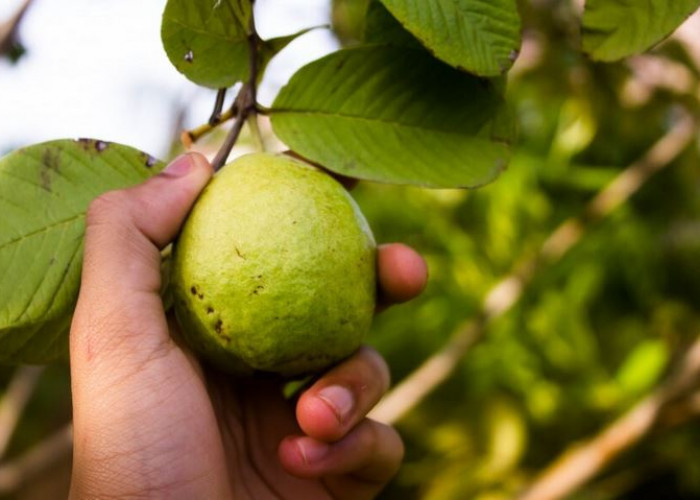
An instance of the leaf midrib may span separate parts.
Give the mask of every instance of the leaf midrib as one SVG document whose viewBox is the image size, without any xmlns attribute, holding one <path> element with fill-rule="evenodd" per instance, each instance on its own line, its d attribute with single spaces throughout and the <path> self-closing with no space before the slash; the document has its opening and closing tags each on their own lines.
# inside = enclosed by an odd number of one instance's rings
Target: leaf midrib
<svg viewBox="0 0 700 500">
<path fill-rule="evenodd" d="M 366 117 L 355 115 L 323 111 L 297 110 L 286 108 L 275 108 L 269 111 L 272 118 L 276 113 L 285 114 L 316 115 L 324 117 L 337 118 L 383 124 L 393 126 L 399 128 L 406 128 L 426 132 L 433 132 L 451 136 L 479 138 L 479 132 L 485 128 L 492 120 L 488 120 L 480 127 L 478 132 L 474 133 L 466 133 L 454 132 L 454 130 L 435 128 L 423 127 L 419 125 L 415 125 L 407 124 L 396 121 L 391 121 L 384 119 Z M 488 138 L 484 137 L 485 141 Z"/>
<path fill-rule="evenodd" d="M 85 217 L 85 213 L 81 213 L 70 217 L 56 222 L 15 238 L 4 243 L 0 243 L 0 251 L 12 245 L 47 231 L 49 231 L 58 227 L 65 224 L 68 224 L 77 220 Z"/>
</svg>

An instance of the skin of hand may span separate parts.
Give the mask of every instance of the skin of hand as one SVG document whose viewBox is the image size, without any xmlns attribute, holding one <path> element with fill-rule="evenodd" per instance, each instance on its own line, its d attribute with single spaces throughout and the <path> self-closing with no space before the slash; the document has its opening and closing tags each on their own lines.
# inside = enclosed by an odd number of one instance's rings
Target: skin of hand
<svg viewBox="0 0 700 500">
<path fill-rule="evenodd" d="M 267 378 L 237 380 L 203 366 L 176 341 L 178 324 L 165 313 L 160 296 L 160 250 L 172 241 L 200 192 L 214 173 L 203 155 L 189 154 L 177 158 L 164 172 L 138 186 L 102 195 L 91 204 L 87 215 L 84 263 L 81 290 L 71 330 L 70 349 L 74 419 L 74 450 L 71 498 L 145 498 L 222 499 L 226 498 L 357 499 L 374 497 L 397 471 L 403 456 L 403 445 L 394 428 L 364 418 L 388 388 L 389 376 L 386 364 L 378 353 L 367 346 L 320 377 L 294 401 L 283 398 L 280 381 Z M 427 280 L 427 268 L 422 258 L 403 244 L 382 245 L 377 255 L 381 308 L 419 295 Z"/>
</svg>

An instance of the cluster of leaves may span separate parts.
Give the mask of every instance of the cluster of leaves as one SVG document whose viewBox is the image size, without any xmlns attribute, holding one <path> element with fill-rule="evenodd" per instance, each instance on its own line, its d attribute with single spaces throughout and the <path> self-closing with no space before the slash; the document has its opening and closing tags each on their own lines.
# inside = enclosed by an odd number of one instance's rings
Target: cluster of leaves
<svg viewBox="0 0 700 500">
<path fill-rule="evenodd" d="M 606 63 L 646 49 L 660 41 L 700 5 L 700 0 L 632 2 L 620 0 L 587 0 L 582 23 L 568 1 L 518 2 L 513 0 L 336 0 L 334 27 L 348 46 L 301 69 L 282 90 L 269 111 L 274 131 L 292 150 L 341 174 L 408 187 L 363 183 L 356 193 L 380 241 L 403 240 L 424 252 L 431 266 L 431 286 L 416 305 L 391 311 L 379 318 L 372 342 L 388 357 L 397 381 L 406 376 L 465 319 L 477 312 L 483 295 L 562 220 L 580 211 L 584 203 L 666 130 L 676 104 L 700 106 L 695 96 L 656 90 L 643 107 L 625 105 L 621 89 L 631 76 L 625 63 Z M 594 230 L 565 260 L 541 272 L 517 307 L 495 324 L 449 382 L 400 423 L 408 445 L 407 464 L 386 496 L 400 498 L 507 498 L 566 444 L 590 433 L 631 404 L 657 381 L 700 322 L 695 306 L 700 298 L 695 227 L 700 216 L 696 195 L 698 152 L 689 152 L 634 200 Z M 78 289 L 85 210 L 90 200 L 102 192 L 138 183 L 161 170 L 163 164 L 134 149 L 98 140 L 58 141 L 20 149 L 0 161 L 0 361 L 45 363 L 66 354 L 66 334 Z M 297 35 L 262 41 L 254 31 L 252 4 L 247 0 L 169 0 L 161 27 L 164 47 L 175 67 L 197 84 L 219 89 L 258 79 L 271 58 Z M 693 479 L 700 464 L 689 449 L 699 436 L 688 429 L 649 443 L 641 454 L 620 464 L 621 475 L 657 452 L 651 472 L 673 472 L 688 491 L 700 492 Z M 511 75 L 507 93 L 505 76 L 518 54 L 522 27 L 530 31 L 542 54 L 526 71 Z M 510 160 L 510 170 L 500 181 L 478 191 L 421 189 L 417 187 L 477 187 L 494 179 Z M 668 43 L 661 54 L 690 68 L 682 48 Z M 598 498 L 619 498 L 621 492 L 600 484 L 591 490 Z M 518 149 L 510 151 L 516 124 L 522 130 Z"/>
<path fill-rule="evenodd" d="M 520 21 L 514 1 L 509 0 L 489 6 L 487 2 L 467 2 L 468 9 L 457 8 L 446 1 L 436 12 L 420 2 L 394 2 L 386 1 L 366 4 L 367 27 L 362 42 L 304 66 L 281 91 L 269 112 L 276 135 L 297 153 L 344 175 L 383 182 L 438 187 L 474 187 L 491 181 L 508 163 L 514 128 L 503 97 L 503 73 L 513 64 L 520 42 Z M 17 150 L 0 161 L 0 202 L 7 216 L 0 224 L 0 272 L 13 287 L 0 298 L 0 359 L 18 362 L 48 362 L 66 350 L 65 334 L 77 293 L 81 254 L 83 216 L 90 200 L 105 190 L 131 185 L 159 171 L 159 166 L 138 150 L 97 140 L 61 140 Z M 164 48 L 175 67 L 196 84 L 221 89 L 243 83 L 244 88 L 255 86 L 270 59 L 299 34 L 262 41 L 255 30 L 253 4 L 248 0 L 223 0 L 212 2 L 168 0 L 161 29 Z M 446 16 L 455 16 L 461 23 L 455 28 Z M 473 40 L 478 40 L 478 50 L 468 49 Z M 31 266 L 22 264 L 31 255 Z M 455 46 L 452 36 L 460 36 Z"/>
<path fill-rule="evenodd" d="M 275 134 L 293 150 L 341 175 L 383 182 L 438 187 L 477 187 L 492 180 L 507 165 L 515 126 L 504 100 L 504 74 L 516 59 L 520 45 L 521 18 L 515 0 L 442 0 L 428 3 L 418 0 L 358 0 L 362 28 L 357 43 L 303 67 L 282 90 L 269 111 Z M 159 170 L 142 152 L 101 141 L 58 141 L 18 150 L 0 161 L 0 203 L 6 216 L 0 226 L 0 271 L 8 288 L 0 300 L 0 359 L 27 362 L 49 361 L 65 350 L 65 334 L 76 295 L 81 261 L 82 218 L 90 199 L 106 190 L 130 185 Z M 255 30 L 253 4 L 250 0 L 218 0 L 212 3 L 189 0 L 168 0 L 161 29 L 164 48 L 175 67 L 196 84 L 223 89 L 244 81 L 254 88 L 269 60 L 299 34 L 262 41 Z M 643 49 L 661 38 L 690 13 L 697 1 L 682 1 L 669 6 L 626 7 L 625 2 L 592 2 L 588 3 L 584 24 L 584 45 L 594 57 L 607 59 Z M 611 30 L 606 23 L 610 15 L 623 16 L 629 9 L 635 16 L 635 30 Z M 652 25 L 652 14 L 663 13 L 659 26 Z M 31 255 L 30 267 L 21 263 Z"/>
<path fill-rule="evenodd" d="M 632 201 L 592 228 L 581 243 L 556 265 L 541 268 L 515 308 L 490 326 L 483 339 L 468 354 L 452 378 L 398 423 L 407 444 L 407 460 L 396 480 L 385 493 L 386 498 L 509 500 L 570 444 L 593 435 L 652 389 L 697 334 L 700 323 L 698 282 L 700 154 L 696 144 L 646 186 Z M 497 182 L 477 191 L 435 191 L 361 184 L 356 194 L 380 241 L 407 241 L 427 255 L 432 276 L 426 294 L 416 303 L 388 311 L 378 318 L 371 340 L 390 361 L 396 383 L 402 381 L 431 353 L 438 351 L 460 324 L 477 313 L 484 295 L 523 258 L 530 256 L 565 218 L 581 213 L 589 200 L 666 133 L 679 105 L 698 115 L 700 72 L 682 45 L 671 40 L 653 53 L 654 59 L 672 61 L 691 75 L 686 89 L 654 88 L 634 103 L 626 91 L 638 76 L 629 62 L 601 63 L 580 52 L 579 16 L 568 2 L 540 2 L 522 8 L 532 60 L 511 74 L 508 93 L 521 133 L 509 169 Z M 700 493 L 697 427 L 665 428 L 664 424 L 634 452 L 616 463 L 603 477 L 570 498 L 581 499 L 697 498 Z M 628 3 L 627 19 L 650 19 L 639 15 L 647 2 Z M 615 12 L 617 2 L 604 2 Z"/>
</svg>

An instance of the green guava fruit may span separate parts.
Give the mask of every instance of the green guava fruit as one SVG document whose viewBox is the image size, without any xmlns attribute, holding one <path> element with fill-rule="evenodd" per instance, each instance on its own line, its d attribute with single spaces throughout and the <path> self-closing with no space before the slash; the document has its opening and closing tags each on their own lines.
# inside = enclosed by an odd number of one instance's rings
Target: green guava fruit
<svg viewBox="0 0 700 500">
<path fill-rule="evenodd" d="M 221 369 L 238 374 L 249 374 L 256 371 L 273 372 L 287 377 L 316 372 L 351 354 L 359 347 L 371 325 L 376 299 L 375 242 L 368 224 L 351 196 L 336 180 L 317 168 L 287 156 L 261 153 L 246 155 L 225 166 L 205 188 L 188 217 L 174 246 L 171 279 L 175 311 L 185 341 L 194 350 Z"/>
</svg>

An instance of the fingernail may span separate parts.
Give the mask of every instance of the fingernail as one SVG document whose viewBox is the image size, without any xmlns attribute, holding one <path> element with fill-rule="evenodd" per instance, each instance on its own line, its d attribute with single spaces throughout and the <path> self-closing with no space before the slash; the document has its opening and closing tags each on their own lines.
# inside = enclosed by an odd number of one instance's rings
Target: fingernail
<svg viewBox="0 0 700 500">
<path fill-rule="evenodd" d="M 165 168 L 162 173 L 168 176 L 176 177 L 180 177 L 186 175 L 192 168 L 193 162 L 189 155 L 185 154 L 178 157 Z"/>
<path fill-rule="evenodd" d="M 332 385 L 323 389 L 318 393 L 317 397 L 324 401 L 333 411 L 341 424 L 349 417 L 354 405 L 354 398 L 352 393 L 347 388 L 337 385 Z"/>
<path fill-rule="evenodd" d="M 329 450 L 329 446 L 323 443 L 316 442 L 309 439 L 300 439 L 296 441 L 296 445 L 300 453 L 305 464 L 307 465 L 316 463 L 322 460 L 327 454 Z"/>
</svg>

